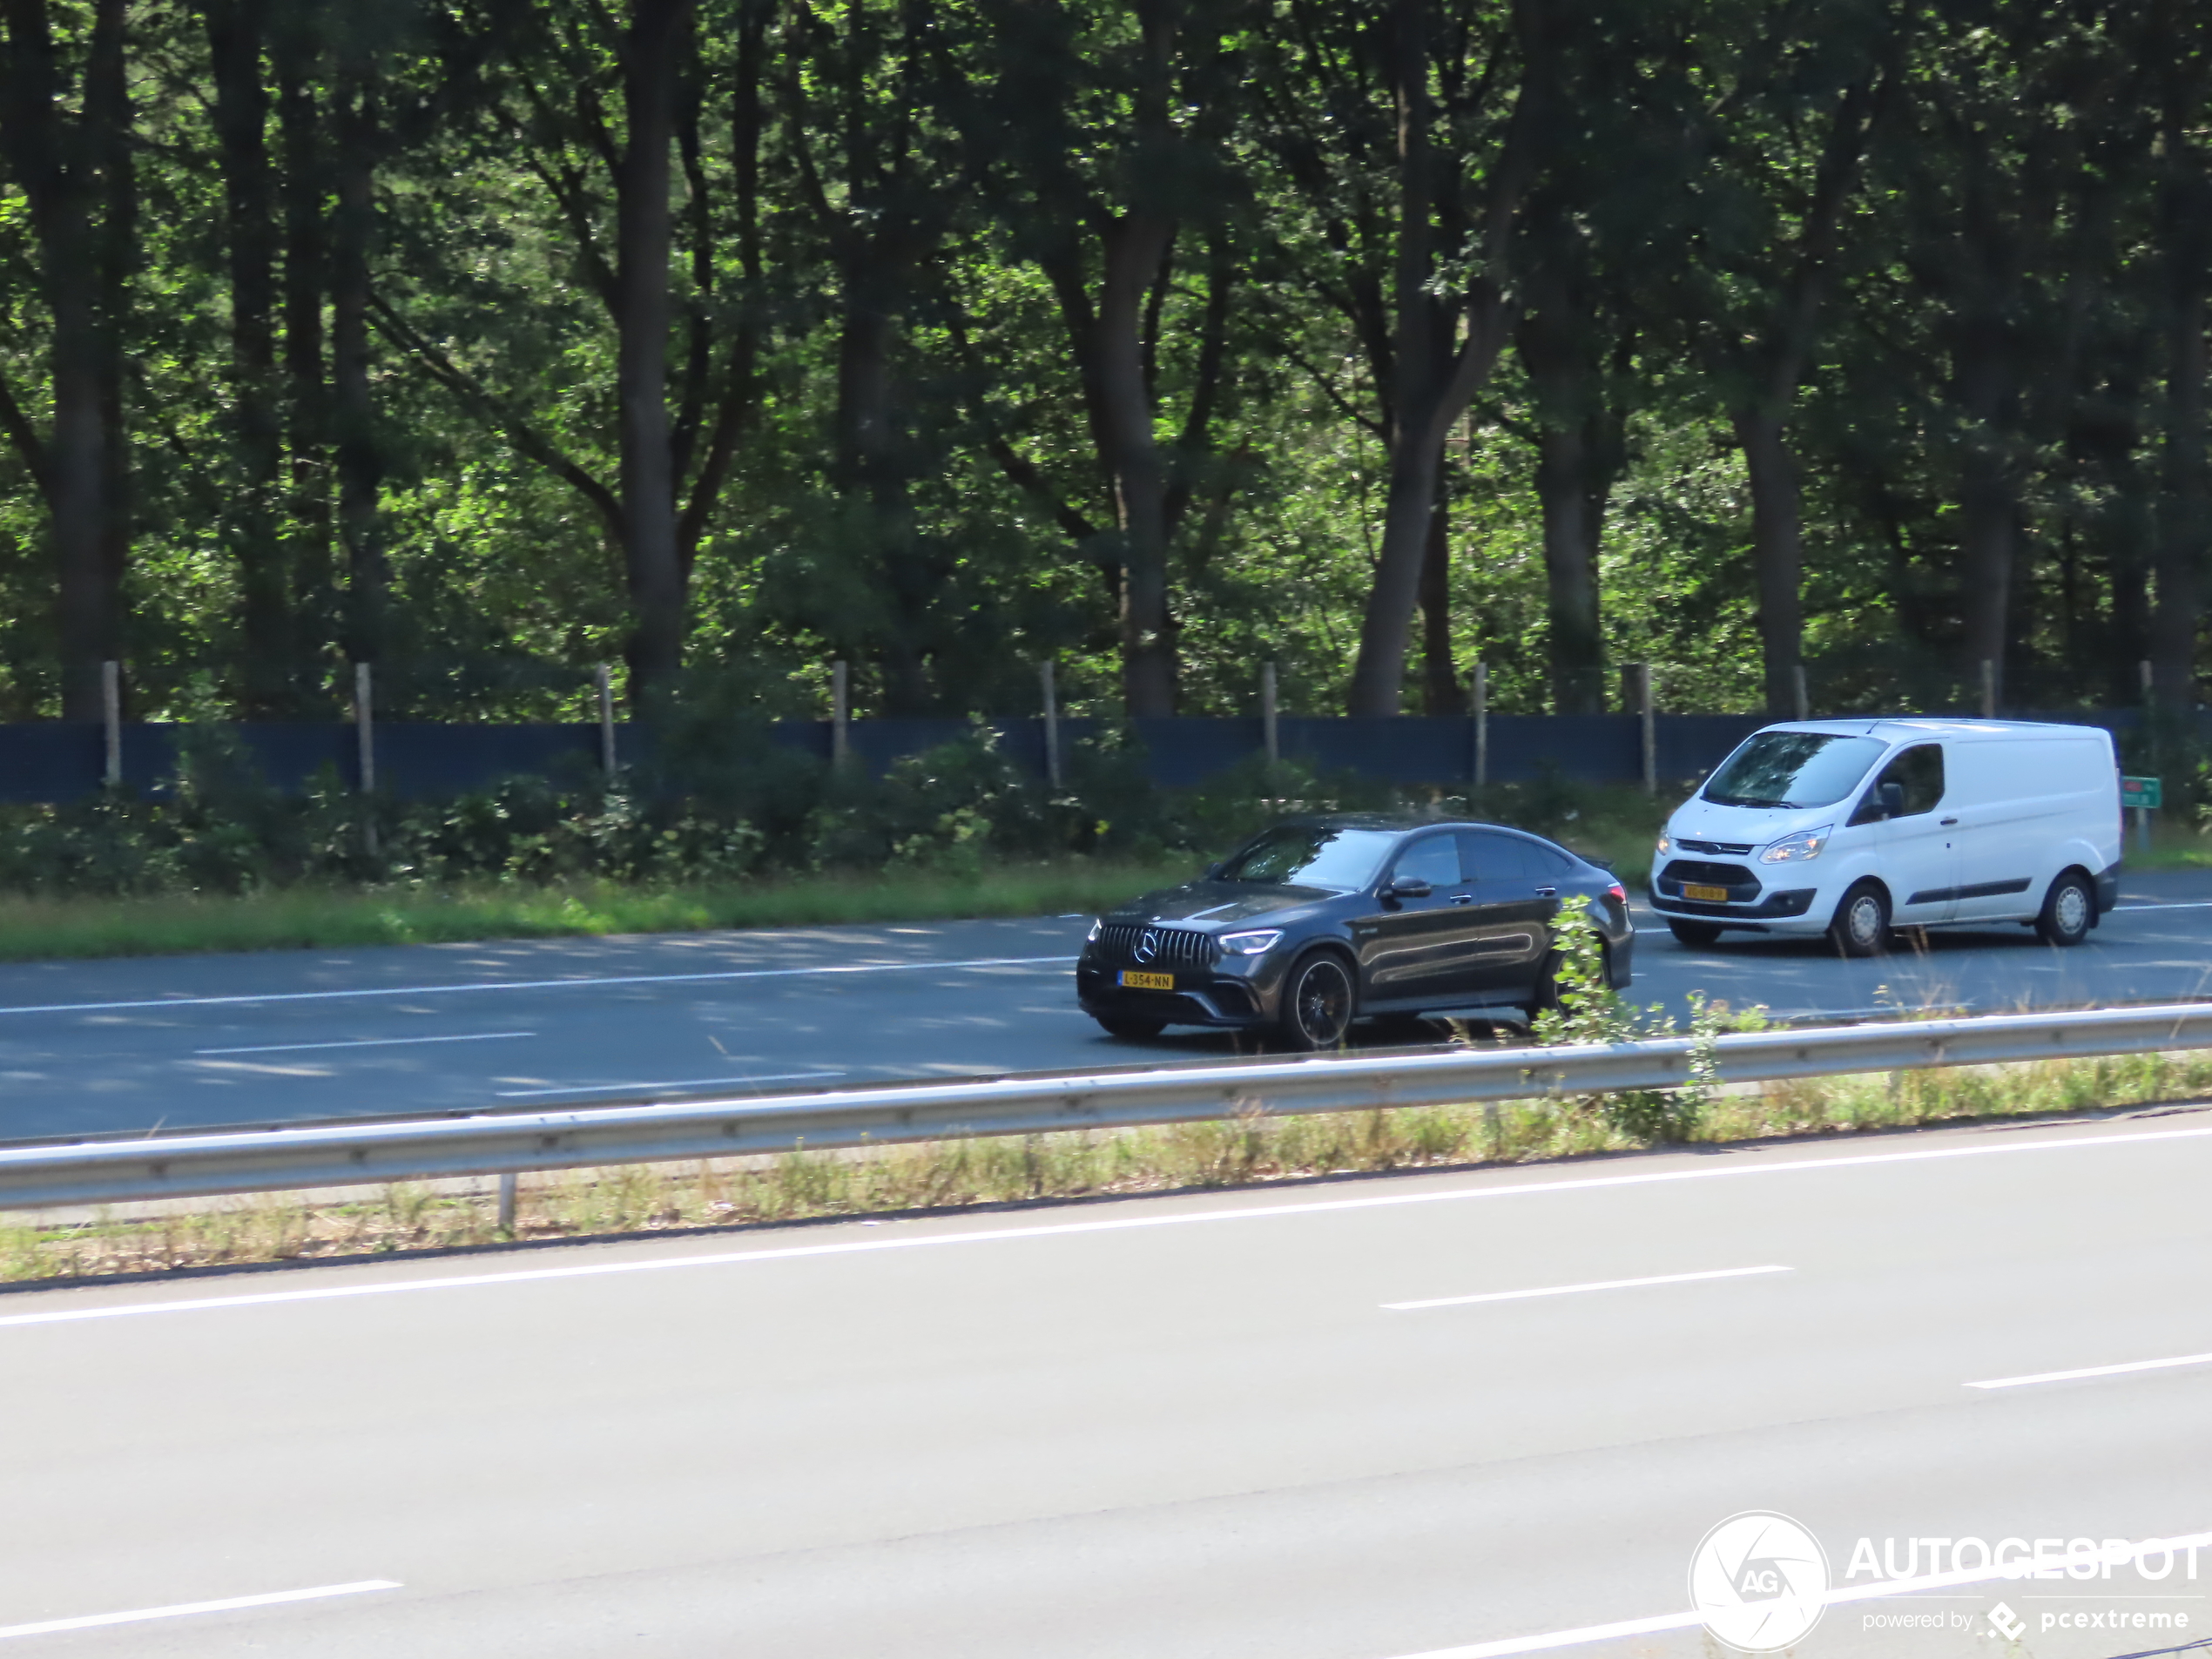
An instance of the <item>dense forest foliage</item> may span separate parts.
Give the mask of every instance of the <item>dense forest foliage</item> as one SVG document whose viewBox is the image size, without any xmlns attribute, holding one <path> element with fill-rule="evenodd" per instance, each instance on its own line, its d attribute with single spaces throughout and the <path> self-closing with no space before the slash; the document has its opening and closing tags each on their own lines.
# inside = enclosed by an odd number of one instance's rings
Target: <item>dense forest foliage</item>
<svg viewBox="0 0 2212 1659">
<path fill-rule="evenodd" d="M 98 718 L 101 662 L 118 658 L 135 718 L 332 718 L 369 661 L 386 712 L 420 718 L 575 718 L 604 660 L 633 698 L 818 713 L 833 658 L 851 663 L 856 713 L 1028 712 L 1048 658 L 1075 712 L 1249 711 L 1265 662 L 1300 711 L 1453 711 L 1479 659 L 1500 710 L 1618 707 L 1622 665 L 1652 662 L 1669 707 L 1791 711 L 1802 670 L 1821 709 L 1972 704 L 1990 662 L 2009 708 L 2134 703 L 2141 659 L 2169 706 L 2195 701 L 2208 520 L 2206 287 L 2212 273 L 2212 10 L 2163 0 L 0 0 L 0 718 Z"/>
</svg>

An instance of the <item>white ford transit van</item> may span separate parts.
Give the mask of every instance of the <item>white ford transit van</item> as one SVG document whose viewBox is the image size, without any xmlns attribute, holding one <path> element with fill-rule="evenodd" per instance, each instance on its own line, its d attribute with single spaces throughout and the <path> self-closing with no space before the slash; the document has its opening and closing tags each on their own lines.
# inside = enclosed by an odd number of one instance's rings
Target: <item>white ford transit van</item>
<svg viewBox="0 0 2212 1659">
<path fill-rule="evenodd" d="M 1767 727 L 1746 739 L 1671 818 L 1656 848 L 1649 901 L 1684 944 L 1709 945 L 1725 929 L 1797 935 L 1830 934 L 1844 954 L 1863 957 L 1885 948 L 1892 927 L 2022 923 L 2054 945 L 2078 944 L 2116 900 L 2122 833 L 2116 760 L 2110 734 L 2097 727 L 1959 719 L 1812 720 Z"/>
</svg>

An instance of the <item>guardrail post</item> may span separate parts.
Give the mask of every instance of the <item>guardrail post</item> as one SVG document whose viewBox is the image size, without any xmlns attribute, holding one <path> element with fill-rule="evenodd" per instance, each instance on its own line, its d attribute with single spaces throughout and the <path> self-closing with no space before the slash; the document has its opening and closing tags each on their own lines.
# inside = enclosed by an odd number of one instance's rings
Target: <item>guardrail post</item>
<svg viewBox="0 0 2212 1659">
<path fill-rule="evenodd" d="M 110 789 L 119 786 L 122 779 L 121 742 L 121 707 L 119 662 L 105 660 L 101 665 L 101 674 L 105 748 L 104 780 Z"/>
<path fill-rule="evenodd" d="M 610 665 L 602 663 L 595 667 L 595 688 L 600 743 L 600 756 L 603 772 L 610 779 L 617 772 L 617 738 Z"/>
<path fill-rule="evenodd" d="M 1793 664 L 1792 672 L 1794 690 L 1795 718 L 1800 722 L 1809 721 L 1811 714 L 1807 671 L 1803 662 Z"/>
<path fill-rule="evenodd" d="M 518 1202 L 518 1174 L 513 1170 L 499 1174 L 497 1193 L 497 1226 L 502 1232 L 511 1235 L 515 1230 Z"/>
<path fill-rule="evenodd" d="M 354 664 L 354 708 L 360 794 L 363 801 L 363 844 L 368 856 L 375 857 L 379 850 L 373 799 L 376 786 L 371 664 L 362 661 Z"/>
<path fill-rule="evenodd" d="M 1478 659 L 1473 665 L 1471 692 L 1473 717 L 1471 772 L 1473 784 L 1478 789 L 1487 787 L 1488 765 L 1487 709 L 1487 671 L 1486 663 Z"/>
<path fill-rule="evenodd" d="M 1647 662 L 1636 665 L 1636 686 L 1639 707 L 1642 782 L 1646 794 L 1656 797 L 1657 778 L 1656 731 L 1656 707 L 1652 664 Z"/>
<path fill-rule="evenodd" d="M 1277 664 L 1271 661 L 1261 665 L 1261 706 L 1264 754 L 1271 767 L 1280 761 Z"/>
<path fill-rule="evenodd" d="M 846 763 L 848 751 L 849 695 L 848 666 L 843 659 L 832 662 L 832 761 L 834 767 L 842 768 Z"/>
<path fill-rule="evenodd" d="M 1048 657 L 1040 664 L 1044 745 L 1047 779 L 1050 788 L 1056 791 L 1062 787 L 1062 766 L 1054 658 Z"/>
</svg>

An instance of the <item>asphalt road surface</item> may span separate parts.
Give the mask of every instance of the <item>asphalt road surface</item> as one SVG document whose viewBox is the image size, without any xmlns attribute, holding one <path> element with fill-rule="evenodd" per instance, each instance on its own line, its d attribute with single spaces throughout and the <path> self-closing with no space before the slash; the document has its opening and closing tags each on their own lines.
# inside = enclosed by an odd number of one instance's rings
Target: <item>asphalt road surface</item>
<svg viewBox="0 0 2212 1659">
<path fill-rule="evenodd" d="M 1087 917 L 0 967 L 0 1140 L 429 1111 L 554 1106 L 609 1089 L 761 1089 L 1220 1058 L 1235 1051 L 1228 1034 L 1177 1029 L 1148 1044 L 1109 1040 L 1074 1006 L 1071 965 Z M 1692 989 L 1793 1018 L 1934 1007 L 1987 1010 L 2195 998 L 2212 990 L 2212 872 L 2131 878 L 2119 908 L 2082 948 L 2054 951 L 2023 928 L 1931 935 L 1926 950 L 1847 962 L 1820 944 L 1752 940 L 1685 951 L 1646 913 L 1641 917 L 1633 996 L 1681 1006 Z"/>
<path fill-rule="evenodd" d="M 1493 1659 L 1505 1650 L 1669 1659 L 1719 1651 L 1687 1623 L 1689 1562 L 1708 1528 L 1742 1510 L 1776 1510 L 1810 1528 L 1844 1589 L 1979 1561 L 1964 1545 L 2172 1538 L 2212 1534 L 2212 1112 L 2174 1109 L 2101 1122 L 1999 1127 L 981 1215 L 0 1295 L 0 1635 L 28 1655 L 598 1659 L 616 1655 L 826 1659 Z M 1800 1659 L 1997 1655 L 2106 1659 L 2212 1633 L 2212 1548 L 2100 1577 L 1967 1583 L 1831 1606 Z M 1986 1628 L 2000 1601 L 2026 1633 L 2011 1650 Z"/>
<path fill-rule="evenodd" d="M 790 1088 L 1223 1058 L 1238 1047 L 1228 1033 L 1173 1031 L 1144 1044 L 1109 1039 L 1075 1007 L 1071 966 L 1089 917 L 368 949 L 0 966 L 0 1140 L 378 1115 L 555 1105 L 607 1091 Z M 2128 880 L 2119 908 L 2080 950 L 2055 952 L 2023 927 L 1929 935 L 1925 949 L 1849 963 L 1819 943 L 1750 940 L 1688 952 L 1649 913 L 1640 915 L 1634 996 L 1682 1007 L 1687 991 L 1769 1007 L 1782 1017 L 1864 1017 L 1892 1008 L 2017 1008 L 2195 998 L 2212 990 L 2212 871 Z"/>
</svg>

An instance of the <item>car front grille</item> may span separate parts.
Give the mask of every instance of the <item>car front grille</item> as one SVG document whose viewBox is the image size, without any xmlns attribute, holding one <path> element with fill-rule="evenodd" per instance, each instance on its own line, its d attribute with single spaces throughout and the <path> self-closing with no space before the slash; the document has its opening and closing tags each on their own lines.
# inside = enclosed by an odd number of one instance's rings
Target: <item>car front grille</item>
<svg viewBox="0 0 2212 1659">
<path fill-rule="evenodd" d="M 1695 840 L 1677 837 L 1674 843 L 1676 846 L 1685 852 L 1704 854 L 1716 854 L 1739 856 L 1748 855 L 1754 848 L 1749 844 L 1736 844 Z"/>
<path fill-rule="evenodd" d="M 1216 942 L 1211 935 L 1192 930 L 1130 924 L 1108 924 L 1103 928 L 1098 942 L 1098 953 L 1108 961 L 1144 968 L 1156 967 L 1163 970 L 1211 968 L 1215 961 Z M 1149 933 L 1156 943 L 1150 954 L 1140 954 L 1141 942 Z"/>
</svg>

